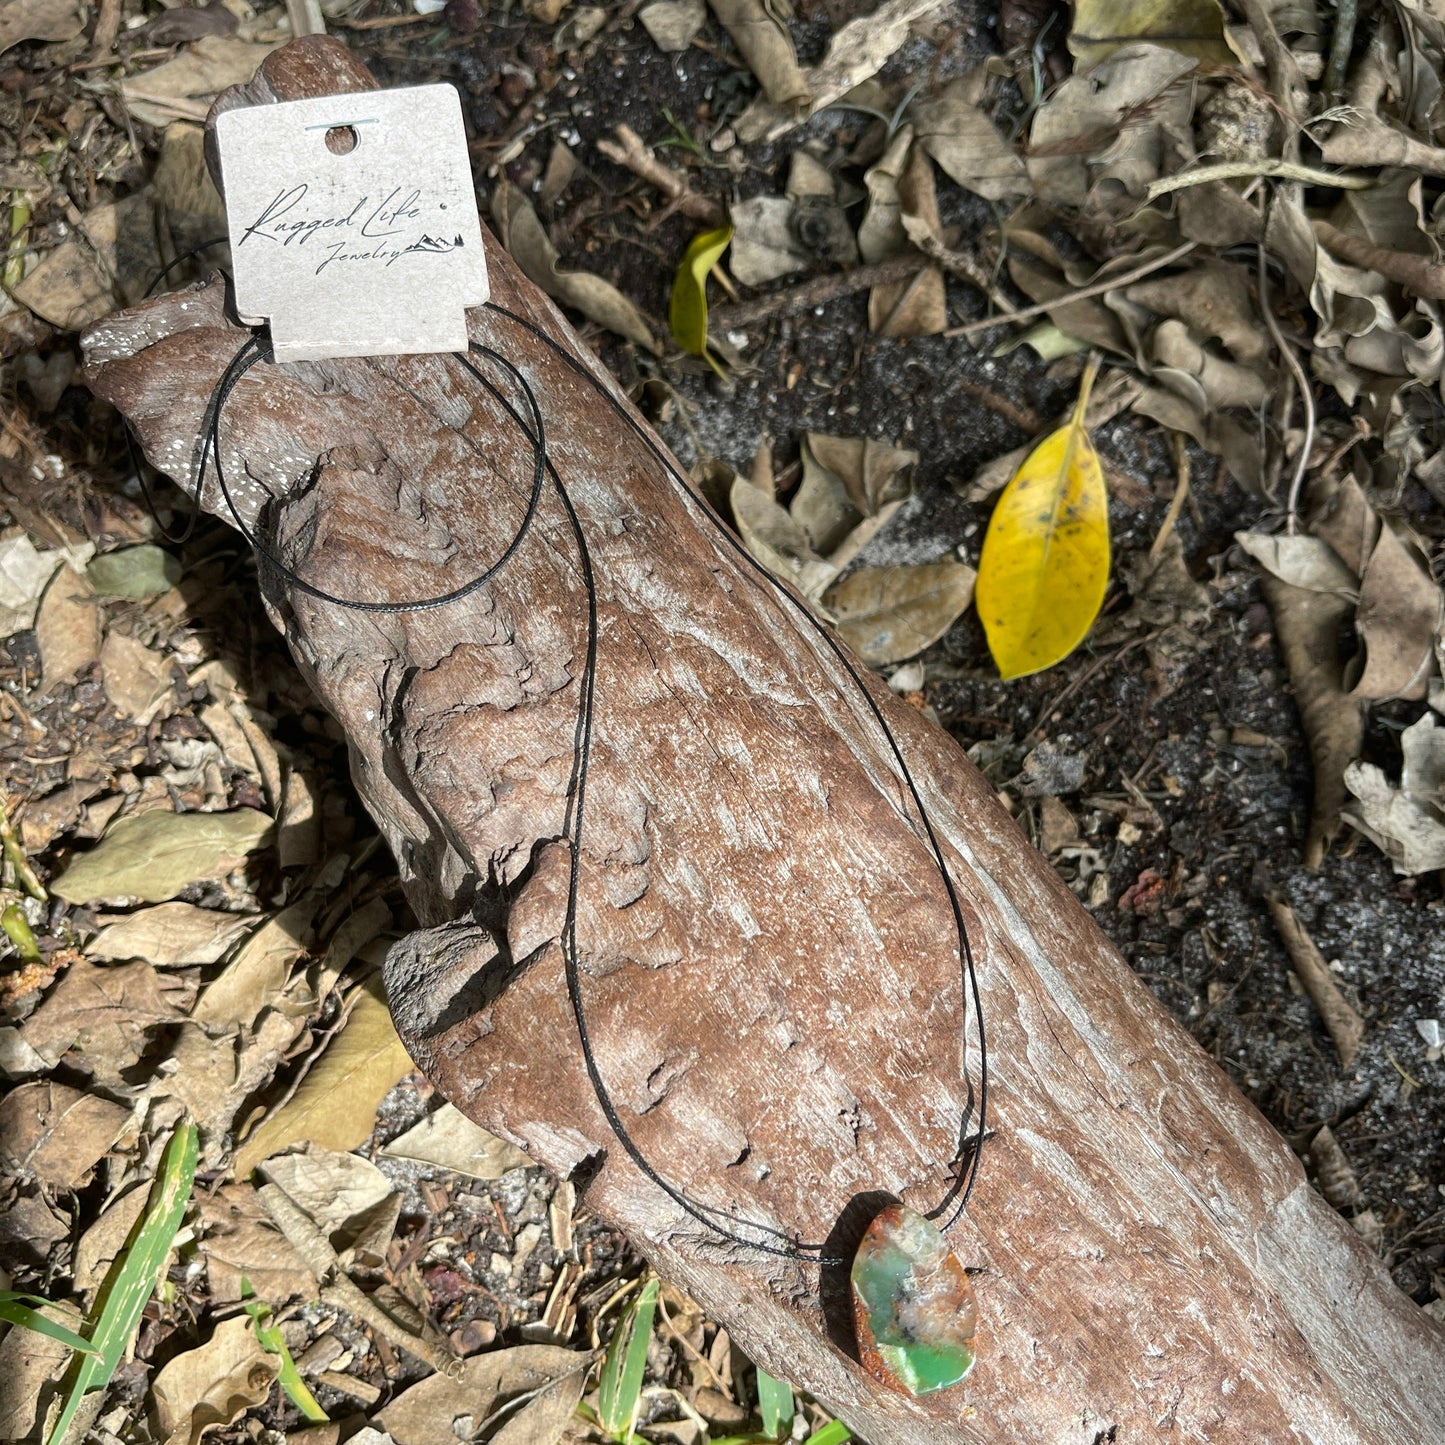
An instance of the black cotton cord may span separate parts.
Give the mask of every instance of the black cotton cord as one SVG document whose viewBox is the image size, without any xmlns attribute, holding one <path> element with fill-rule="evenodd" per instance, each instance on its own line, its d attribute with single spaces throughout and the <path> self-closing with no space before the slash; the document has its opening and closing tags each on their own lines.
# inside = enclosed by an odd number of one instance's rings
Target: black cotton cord
<svg viewBox="0 0 1445 1445">
<path fill-rule="evenodd" d="M 499 559 L 475 578 L 452 591 L 412 601 L 368 601 L 338 597 L 305 581 L 264 546 L 242 519 L 223 475 L 220 438 L 221 413 L 234 388 L 259 360 L 272 360 L 269 347 L 253 336 L 245 341 L 215 387 L 207 407 L 193 493 L 192 525 L 199 510 L 209 458 L 231 520 L 261 558 L 292 585 L 322 601 L 357 611 L 392 613 L 436 608 L 465 597 L 497 575 L 520 547 L 538 511 L 544 476 L 549 477 L 566 515 L 577 553 L 587 606 L 586 664 L 581 677 L 573 762 L 563 834 L 571 849 L 566 913 L 560 939 L 565 977 L 586 1070 L 603 1114 L 623 1148 L 643 1175 L 703 1226 L 729 1242 L 776 1257 L 837 1268 L 849 1261 L 827 1255 L 825 1245 L 801 1243 L 784 1230 L 696 1200 L 657 1171 L 627 1129 L 606 1086 L 593 1048 L 582 991 L 577 932 L 583 832 L 592 743 L 598 646 L 598 594 L 590 550 L 576 509 L 546 450 L 545 424 L 534 390 L 518 368 L 492 348 L 473 342 L 469 349 L 501 366 L 522 393 L 529 419 L 462 353 L 455 358 L 488 391 L 533 445 L 534 472 L 531 496 L 518 530 Z M 692 505 L 712 525 L 744 563 L 819 635 L 860 693 L 884 737 L 915 808 L 952 909 L 957 932 L 965 1005 L 971 991 L 979 1036 L 978 1129 L 971 1142 L 964 1139 L 953 1162 L 954 1184 L 928 1218 L 947 1217 L 940 1227 L 946 1229 L 960 1217 L 976 1182 L 987 1123 L 987 1058 L 979 987 L 961 904 L 929 815 L 896 739 L 868 685 L 825 624 L 751 556 L 651 436 L 579 359 L 526 319 L 489 301 L 486 309 L 517 324 L 563 360 L 634 433 Z"/>
</svg>

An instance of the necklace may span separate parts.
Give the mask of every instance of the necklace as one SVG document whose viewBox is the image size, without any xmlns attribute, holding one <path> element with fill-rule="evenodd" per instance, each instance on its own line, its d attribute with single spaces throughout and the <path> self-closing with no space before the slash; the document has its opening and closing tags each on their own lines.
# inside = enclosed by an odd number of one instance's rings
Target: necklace
<svg viewBox="0 0 1445 1445">
<path fill-rule="evenodd" d="M 695 1198 L 659 1171 L 633 1137 L 615 1105 L 594 1050 L 579 961 L 577 921 L 598 664 L 598 593 L 590 548 L 575 506 L 547 450 L 544 416 L 533 389 L 518 367 L 493 348 L 475 342 L 455 359 L 508 415 L 532 447 L 532 490 L 518 527 L 496 562 L 456 589 L 418 599 L 373 601 L 342 597 L 318 588 L 289 568 L 246 524 L 227 484 L 221 462 L 220 421 L 235 385 L 258 363 L 272 361 L 269 345 L 258 335 L 247 337 L 213 390 L 204 414 L 191 517 L 176 541 L 190 535 L 211 466 L 230 518 L 262 562 L 294 587 L 325 603 L 362 612 L 399 613 L 444 607 L 476 591 L 503 571 L 532 529 L 548 479 L 563 510 L 587 600 L 585 665 L 579 678 L 576 732 L 563 833 L 569 849 L 566 911 L 559 940 L 568 993 L 586 1071 L 602 1112 L 622 1148 L 645 1177 L 713 1236 L 746 1249 L 831 1270 L 849 1267 L 859 1358 L 882 1383 L 918 1396 L 961 1381 L 973 1365 L 976 1312 L 968 1277 L 942 1236 L 965 1208 L 977 1177 L 987 1118 L 987 1061 L 979 989 L 961 904 L 929 815 L 886 717 L 851 659 L 828 628 L 756 561 L 698 493 L 646 427 L 621 406 L 584 364 L 532 322 L 490 301 L 485 309 L 548 347 L 632 432 L 698 515 L 704 518 L 736 556 L 820 639 L 860 696 L 879 731 L 917 819 L 914 825 L 942 882 L 954 920 L 964 1005 L 971 996 L 979 1042 L 977 1128 L 969 1133 L 972 1085 L 946 1197 L 925 1217 L 895 1201 L 877 1212 L 850 1259 L 775 1226 Z M 521 409 L 477 366 L 475 356 L 499 368 L 522 397 Z"/>
</svg>

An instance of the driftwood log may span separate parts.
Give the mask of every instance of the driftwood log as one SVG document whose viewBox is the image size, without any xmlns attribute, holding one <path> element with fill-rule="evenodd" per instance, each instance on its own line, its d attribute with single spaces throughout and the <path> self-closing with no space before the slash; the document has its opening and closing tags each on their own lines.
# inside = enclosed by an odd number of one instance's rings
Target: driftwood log
<svg viewBox="0 0 1445 1445">
<path fill-rule="evenodd" d="M 466 599 L 439 611 L 370 615 L 323 604 L 261 567 L 266 600 L 301 669 L 349 736 L 357 786 L 393 848 L 422 930 L 393 950 L 387 980 L 396 1023 L 421 1067 L 470 1116 L 585 1188 L 585 1199 L 773 1372 L 818 1396 L 876 1445 L 1138 1441 L 1424 1445 L 1445 1435 L 1445 1331 L 1402 1295 L 1349 1226 L 1310 1189 L 1292 1151 L 1147 991 L 1012 821 L 952 738 L 871 682 L 925 798 L 967 911 L 990 1040 L 992 1125 L 978 1187 L 950 1242 L 976 1278 L 982 1358 L 964 1387 L 916 1402 L 878 1386 L 857 1365 L 833 1274 L 718 1242 L 679 1209 L 618 1149 L 583 1070 L 559 953 L 570 853 L 563 838 L 584 656 L 585 594 L 564 511 L 549 489 L 535 528 L 502 574 Z M 515 323 L 482 308 L 471 331 L 522 369 L 546 417 L 550 454 L 574 501 L 598 571 L 600 656 L 578 931 L 595 1052 L 624 1120 L 659 1171 L 697 1197 L 818 1241 L 843 1238 L 839 1220 L 885 1192 L 927 1210 L 943 1196 L 971 1095 L 951 913 L 886 746 L 857 689 L 777 590 L 753 572 L 587 383 Z M 312 585 L 375 599 L 434 593 L 462 584 L 502 554 L 522 518 L 534 457 L 513 418 L 449 358 L 415 357 L 256 367 L 236 389 L 221 420 L 222 456 L 244 515 Z M 155 465 L 185 483 L 209 393 L 241 340 L 219 281 L 113 316 L 85 338 L 90 384 L 130 419 Z M 278 52 L 224 106 L 362 89 L 372 80 L 337 43 L 312 38 Z M 538 324 L 622 399 L 566 322 L 487 236 L 494 299 Z"/>
</svg>

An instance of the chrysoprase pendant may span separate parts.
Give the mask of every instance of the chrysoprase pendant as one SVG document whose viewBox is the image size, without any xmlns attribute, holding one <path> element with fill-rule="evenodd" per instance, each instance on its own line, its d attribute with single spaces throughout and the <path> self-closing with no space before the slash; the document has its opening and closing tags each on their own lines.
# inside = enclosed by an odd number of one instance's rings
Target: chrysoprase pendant
<svg viewBox="0 0 1445 1445">
<path fill-rule="evenodd" d="M 968 1276 L 937 1228 L 922 1216 L 898 1203 L 885 1207 L 870 1224 L 855 1255 L 851 1275 L 855 1328 L 862 1363 L 880 1382 L 918 1397 L 957 1384 L 973 1367 L 977 1309 Z"/>
</svg>

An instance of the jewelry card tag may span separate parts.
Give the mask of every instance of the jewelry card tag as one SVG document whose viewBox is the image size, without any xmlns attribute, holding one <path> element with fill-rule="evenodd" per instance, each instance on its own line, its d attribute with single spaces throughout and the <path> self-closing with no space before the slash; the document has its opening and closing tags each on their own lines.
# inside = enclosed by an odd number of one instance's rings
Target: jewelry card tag
<svg viewBox="0 0 1445 1445">
<path fill-rule="evenodd" d="M 465 309 L 484 303 L 490 291 L 459 99 L 454 86 L 438 84 L 262 105 L 223 112 L 215 121 L 226 201 L 237 309 L 250 325 L 268 317 L 277 361 L 466 350 Z"/>
</svg>

